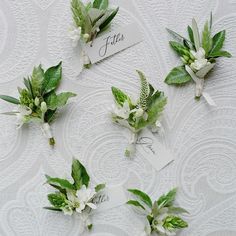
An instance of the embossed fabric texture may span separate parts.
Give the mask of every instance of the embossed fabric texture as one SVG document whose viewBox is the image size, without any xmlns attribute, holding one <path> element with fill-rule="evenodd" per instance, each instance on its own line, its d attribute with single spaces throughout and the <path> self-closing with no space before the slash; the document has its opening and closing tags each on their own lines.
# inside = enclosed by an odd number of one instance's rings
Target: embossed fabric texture
<svg viewBox="0 0 236 236">
<path fill-rule="evenodd" d="M 61 235 L 70 236 L 79 235 L 78 218 L 47 211 L 41 208 L 48 205 L 46 194 L 52 190 L 45 185 L 44 174 L 69 178 L 72 156 L 79 158 L 87 168 L 93 184 L 106 183 L 109 187 L 123 184 L 125 188 L 139 188 L 151 195 L 154 200 L 164 192 L 175 186 L 179 187 L 177 202 L 191 213 L 186 218 L 190 227 L 177 234 L 181 236 L 236 236 L 236 95 L 236 56 L 230 59 L 220 58 L 215 68 L 206 81 L 206 90 L 218 105 L 214 108 L 209 107 L 204 100 L 194 101 L 194 83 L 178 88 L 165 85 L 163 81 L 170 69 L 179 64 L 180 60 L 170 48 L 168 42 L 172 38 L 165 30 L 166 26 L 186 36 L 186 26 L 191 23 L 191 18 L 195 17 L 201 28 L 212 10 L 214 16 L 213 27 L 214 33 L 226 29 L 227 34 L 225 48 L 235 56 L 236 52 L 236 0 L 129 0 L 112 0 L 111 4 L 120 6 L 120 10 L 111 27 L 120 26 L 134 22 L 141 27 L 145 40 L 141 43 L 93 66 L 90 70 L 85 70 L 78 78 L 77 74 L 81 69 L 79 48 L 72 48 L 67 30 L 72 22 L 69 0 L 0 0 L 0 94 L 17 95 L 17 86 L 22 86 L 22 78 L 31 73 L 33 66 L 42 63 L 45 67 L 57 64 L 61 59 L 63 63 L 63 79 L 60 91 L 72 91 L 78 94 L 76 101 L 69 104 L 59 115 L 52 128 L 56 141 L 56 147 L 52 150 L 38 128 L 32 124 L 16 131 L 14 117 L 0 116 L 0 236 L 54 236 Z M 123 153 L 129 138 L 124 130 L 112 123 L 109 114 L 113 101 L 110 87 L 116 86 L 135 96 L 139 90 L 139 80 L 134 69 L 142 70 L 147 76 L 153 86 L 164 91 L 168 97 L 168 104 L 165 110 L 162 123 L 164 131 L 162 135 L 155 134 L 156 138 L 174 152 L 176 160 L 160 172 L 156 172 L 152 166 L 140 152 L 131 160 L 126 160 Z M 97 214 L 93 219 L 94 229 L 89 235 L 110 236 L 127 236 L 140 235 L 144 227 L 143 217 L 128 206 L 122 206 L 115 209 Z M 12 110 L 14 106 L 0 100 L 0 112 Z"/>
</svg>

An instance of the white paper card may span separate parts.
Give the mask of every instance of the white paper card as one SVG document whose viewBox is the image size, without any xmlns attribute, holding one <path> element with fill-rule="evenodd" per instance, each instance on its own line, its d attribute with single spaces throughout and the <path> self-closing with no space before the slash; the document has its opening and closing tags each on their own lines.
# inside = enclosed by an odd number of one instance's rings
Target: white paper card
<svg viewBox="0 0 236 236">
<path fill-rule="evenodd" d="M 144 130 L 143 130 L 141 134 L 140 134 L 136 144 L 137 148 L 137 151 L 141 153 L 150 163 L 154 168 L 158 171 L 165 167 L 168 164 L 174 160 L 174 157 L 171 151 L 169 150 L 162 144 L 156 139 L 152 132 L 147 129 L 146 129 Z"/>
<path fill-rule="evenodd" d="M 142 35 L 137 23 L 133 23 L 128 25 L 109 32 L 97 38 L 93 41 L 92 45 L 89 43 L 83 46 L 86 53 L 90 59 L 92 64 L 93 64 L 110 56 L 116 53 L 132 46 L 142 41 Z"/>
<path fill-rule="evenodd" d="M 102 191 L 99 194 L 93 201 L 99 207 L 96 209 L 96 213 L 113 208 L 120 206 L 126 203 L 127 201 L 126 194 L 125 196 L 124 190 L 122 186 L 117 186 L 119 187 L 107 187 Z"/>
</svg>

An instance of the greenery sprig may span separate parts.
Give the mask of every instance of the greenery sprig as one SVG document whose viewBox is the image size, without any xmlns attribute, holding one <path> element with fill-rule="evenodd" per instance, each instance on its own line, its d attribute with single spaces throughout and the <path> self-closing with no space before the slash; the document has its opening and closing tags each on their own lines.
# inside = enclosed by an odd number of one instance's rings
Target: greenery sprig
<svg viewBox="0 0 236 236">
<path fill-rule="evenodd" d="M 179 214 L 184 213 L 189 213 L 184 209 L 174 205 L 177 190 L 176 188 L 163 195 L 157 200 L 153 202 L 149 196 L 145 193 L 137 189 L 129 189 L 128 191 L 134 195 L 136 199 L 127 201 L 127 204 L 131 205 L 140 209 L 146 217 L 147 223 L 145 229 L 145 234 L 150 235 L 153 233 L 159 235 L 164 235 L 168 236 L 175 235 L 178 230 L 184 228 L 188 227 L 187 222 L 180 218 Z"/>
<path fill-rule="evenodd" d="M 93 226 L 90 219 L 90 215 L 91 211 L 97 208 L 96 196 L 105 188 L 105 184 L 100 184 L 93 188 L 89 187 L 90 178 L 84 166 L 77 159 L 73 159 L 71 175 L 73 179 L 73 183 L 65 179 L 51 177 L 46 174 L 47 184 L 48 184 L 57 190 L 55 193 L 48 194 L 48 199 L 52 207 L 44 207 L 45 209 L 54 211 L 58 211 L 62 212 L 66 215 L 73 215 L 73 213 L 78 213 L 81 219 L 83 224 L 90 230 Z"/>
<path fill-rule="evenodd" d="M 74 24 L 70 30 L 70 37 L 72 40 L 74 46 L 76 46 L 80 40 L 85 43 L 93 42 L 93 40 L 109 27 L 110 24 L 118 12 L 119 8 L 113 9 L 109 9 L 109 0 L 95 0 L 86 4 L 86 5 L 80 0 L 71 0 L 71 8 L 73 16 Z M 84 66 L 88 69 L 91 65 L 90 60 L 87 55 L 83 51 L 83 56 Z"/>
<path fill-rule="evenodd" d="M 169 29 L 167 29 L 169 33 L 173 35 L 177 41 L 169 41 L 171 47 L 181 58 L 183 65 L 173 68 L 170 72 L 165 79 L 165 83 L 169 85 L 181 85 L 185 84 L 189 82 L 193 79 L 196 83 L 195 97 L 199 99 L 202 95 L 205 77 L 212 69 L 215 65 L 217 58 L 222 57 L 231 57 L 231 54 L 229 52 L 222 50 L 224 44 L 226 32 L 227 31 L 223 30 L 217 33 L 213 37 L 211 36 L 212 28 L 212 13 L 210 19 L 210 20 L 206 22 L 200 38 L 198 26 L 194 18 L 192 21 L 192 27 L 188 26 L 187 28 L 188 34 L 188 39 L 180 35 Z"/>
<path fill-rule="evenodd" d="M 115 101 L 116 105 L 113 107 L 112 116 L 113 121 L 131 130 L 133 134 L 131 141 L 125 152 L 125 156 L 130 156 L 134 153 L 135 149 L 135 144 L 137 140 L 138 133 L 142 130 L 147 127 L 151 127 L 153 132 L 156 132 L 160 125 L 159 120 L 161 114 L 167 102 L 167 98 L 165 97 L 163 92 L 155 90 L 151 84 L 149 84 L 145 76 L 141 71 L 137 71 L 140 78 L 141 84 L 140 95 L 138 100 L 134 100 L 122 91 L 116 87 L 112 87 L 112 91 Z"/>
<path fill-rule="evenodd" d="M 24 123 L 34 122 L 39 124 L 42 130 L 45 135 L 49 140 L 50 145 L 54 145 L 55 141 L 51 133 L 49 124 L 55 119 L 55 115 L 58 109 L 66 105 L 69 98 L 76 96 L 76 94 L 69 92 L 63 92 L 59 94 L 56 94 L 56 90 L 58 87 L 62 78 L 62 71 L 61 62 L 57 65 L 52 67 L 45 71 L 43 69 L 41 65 L 35 67 L 31 76 L 27 78 L 24 78 L 24 82 L 25 88 L 17 88 L 20 95 L 19 99 L 6 95 L 0 95 L 0 98 L 8 102 L 13 104 L 18 105 L 18 109 L 11 112 L 6 112 L 1 114 L 10 115 L 15 115 L 17 118 L 17 127 L 20 128 Z"/>
</svg>

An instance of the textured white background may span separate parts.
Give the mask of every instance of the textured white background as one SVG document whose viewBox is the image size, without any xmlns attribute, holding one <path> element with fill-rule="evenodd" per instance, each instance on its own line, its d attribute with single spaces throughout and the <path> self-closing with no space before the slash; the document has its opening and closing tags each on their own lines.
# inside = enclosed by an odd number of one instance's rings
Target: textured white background
<svg viewBox="0 0 236 236">
<path fill-rule="evenodd" d="M 236 0 L 128 0 L 111 1 L 115 5 L 120 5 L 120 11 L 113 25 L 123 25 L 134 21 L 140 25 L 145 38 L 144 42 L 94 66 L 91 70 L 84 71 L 79 78 L 75 77 L 80 68 L 78 49 L 72 49 L 67 33 L 71 20 L 69 1 L 61 0 L 0 0 L 0 94 L 17 95 L 16 86 L 22 85 L 22 78 L 31 72 L 33 66 L 41 62 L 46 66 L 53 65 L 63 59 L 63 83 L 59 89 L 78 93 L 77 100 L 66 108 L 52 127 L 58 145 L 52 151 L 40 131 L 31 125 L 18 131 L 15 128 L 15 118 L 0 116 L 0 235 L 35 236 L 78 235 L 78 220 L 41 209 L 47 204 L 46 194 L 50 191 L 44 184 L 44 174 L 65 177 L 70 173 L 71 157 L 75 156 L 81 159 L 88 169 L 94 184 L 104 182 L 111 186 L 122 184 L 126 187 L 136 187 L 144 190 L 155 199 L 162 193 L 172 187 L 179 186 L 178 202 L 192 213 L 186 218 L 189 222 L 190 227 L 178 234 L 182 236 L 236 236 L 236 75 L 235 59 L 220 59 L 214 71 L 206 82 L 206 89 L 219 106 L 211 109 L 202 99 L 199 103 L 193 99 L 194 84 L 179 88 L 167 87 L 162 81 L 171 68 L 180 62 L 168 45 L 169 36 L 165 30 L 165 26 L 185 35 L 187 25 L 194 15 L 202 27 L 211 10 L 214 16 L 214 32 L 227 29 L 226 49 L 236 56 Z M 122 130 L 113 125 L 108 114 L 112 101 L 110 87 L 114 85 L 134 95 L 138 93 L 139 82 L 134 69 L 144 70 L 152 85 L 165 91 L 169 98 L 169 102 L 163 118 L 164 136 L 155 136 L 176 154 L 176 161 L 163 170 L 157 173 L 140 153 L 132 161 L 122 158 L 127 139 Z M 90 236 L 138 236 L 144 227 L 140 216 L 126 205 L 94 217 L 94 230 Z M 1 101 L 0 112 L 11 110 L 11 105 Z"/>
</svg>

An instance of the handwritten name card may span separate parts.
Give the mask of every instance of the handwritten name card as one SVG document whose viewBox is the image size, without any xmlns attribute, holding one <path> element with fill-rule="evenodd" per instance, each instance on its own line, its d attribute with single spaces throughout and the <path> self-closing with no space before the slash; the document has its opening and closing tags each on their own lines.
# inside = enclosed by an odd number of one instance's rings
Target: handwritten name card
<svg viewBox="0 0 236 236">
<path fill-rule="evenodd" d="M 137 149 L 137 151 L 141 153 L 151 164 L 154 168 L 158 171 L 165 167 L 168 164 L 174 160 L 174 157 L 170 150 L 169 150 L 162 144 L 156 139 L 152 132 L 147 129 L 143 130 L 138 139 L 136 143 Z"/>
<path fill-rule="evenodd" d="M 90 43 L 84 45 L 84 49 L 86 53 L 90 59 L 92 63 L 93 64 L 106 58 L 125 49 L 130 47 L 142 41 L 142 35 L 136 23 L 134 23 L 126 26 L 113 31 L 107 33 L 95 39 L 92 44 Z"/>
</svg>

